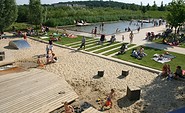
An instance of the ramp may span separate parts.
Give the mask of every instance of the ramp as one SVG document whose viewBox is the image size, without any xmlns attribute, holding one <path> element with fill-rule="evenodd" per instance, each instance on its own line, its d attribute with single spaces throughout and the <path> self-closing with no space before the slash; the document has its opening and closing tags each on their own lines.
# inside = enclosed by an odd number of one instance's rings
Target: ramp
<svg viewBox="0 0 185 113">
<path fill-rule="evenodd" d="M 9 46 L 15 49 L 19 49 L 30 48 L 30 45 L 27 41 L 23 40 L 13 40 L 15 41 L 10 41 L 9 44 Z"/>
<path fill-rule="evenodd" d="M 3 75 L 0 76 L 0 113 L 48 113 L 64 105 L 61 103 L 66 101 L 69 102 L 75 101 L 74 100 L 79 97 L 78 96 L 73 90 L 71 87 L 65 80 L 60 78 L 59 76 L 49 72 L 43 70 L 35 69 L 31 69 L 33 70 L 16 73 L 15 73 Z"/>
</svg>

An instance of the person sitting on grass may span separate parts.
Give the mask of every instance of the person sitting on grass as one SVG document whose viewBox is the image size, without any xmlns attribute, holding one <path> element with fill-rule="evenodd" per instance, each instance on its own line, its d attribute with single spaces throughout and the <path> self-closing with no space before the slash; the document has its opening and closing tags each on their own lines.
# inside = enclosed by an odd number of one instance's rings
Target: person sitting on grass
<svg viewBox="0 0 185 113">
<path fill-rule="evenodd" d="M 175 74 L 175 78 L 183 78 L 184 80 L 185 77 L 183 76 L 181 66 L 177 66 L 176 69 L 175 73 L 173 74 Z"/>
<path fill-rule="evenodd" d="M 118 51 L 118 56 L 120 54 L 124 54 L 125 53 L 125 49 L 127 49 L 127 46 L 124 42 L 123 45 L 121 47 L 119 53 Z"/>
<path fill-rule="evenodd" d="M 104 107 L 107 107 L 112 108 L 113 103 L 112 102 L 112 98 L 114 97 L 115 93 L 114 89 L 111 89 L 111 92 L 107 95 L 105 103 L 102 105 L 101 110 L 104 110 Z"/>
<path fill-rule="evenodd" d="M 115 42 L 116 40 L 115 35 L 112 35 L 110 41 L 107 42 L 111 42 L 108 44 L 111 44 Z"/>
<path fill-rule="evenodd" d="M 137 53 L 139 53 L 137 54 L 141 57 L 148 56 L 146 55 L 148 54 L 144 53 L 144 49 L 141 45 L 140 47 Z"/>
<path fill-rule="evenodd" d="M 136 49 L 133 49 L 131 55 L 133 57 L 138 58 L 136 59 L 141 59 L 140 55 L 139 57 L 137 50 L 136 52 Z"/>
<path fill-rule="evenodd" d="M 103 43 L 106 39 L 105 40 L 105 35 L 103 33 L 100 38 L 100 40 L 98 44 L 103 45 Z"/>
</svg>

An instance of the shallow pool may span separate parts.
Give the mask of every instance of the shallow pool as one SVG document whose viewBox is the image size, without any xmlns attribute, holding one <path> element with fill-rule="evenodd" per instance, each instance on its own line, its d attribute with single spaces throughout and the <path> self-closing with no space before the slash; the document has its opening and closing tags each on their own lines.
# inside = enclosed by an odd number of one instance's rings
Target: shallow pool
<svg viewBox="0 0 185 113">
<path fill-rule="evenodd" d="M 89 26 L 82 26 L 68 27 L 67 29 L 73 30 L 76 31 L 80 31 L 85 32 L 92 33 L 92 30 L 96 28 L 94 27 L 97 27 L 97 34 L 107 34 L 105 35 L 113 34 L 120 32 L 125 32 L 125 27 L 127 30 L 129 26 L 130 30 L 136 30 L 139 26 L 142 30 L 142 28 L 152 27 L 155 25 L 152 23 L 143 23 L 143 25 L 141 28 L 141 23 L 137 22 L 138 21 L 133 21 L 132 23 L 129 21 L 117 21 L 119 22 L 105 23 L 104 24 L 102 28 L 102 23 L 93 24 Z"/>
</svg>

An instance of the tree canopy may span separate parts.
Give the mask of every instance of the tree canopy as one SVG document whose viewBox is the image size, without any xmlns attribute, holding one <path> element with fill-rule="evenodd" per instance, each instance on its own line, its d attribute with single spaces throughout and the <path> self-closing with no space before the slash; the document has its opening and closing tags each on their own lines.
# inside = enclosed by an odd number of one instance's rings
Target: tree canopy
<svg viewBox="0 0 185 113">
<path fill-rule="evenodd" d="M 43 17 L 42 12 L 42 8 L 40 0 L 30 0 L 29 5 L 29 22 L 34 25 L 38 25 L 42 24 Z"/>
<path fill-rule="evenodd" d="M 170 25 L 175 28 L 175 32 L 177 28 L 177 27 L 181 26 L 185 21 L 185 4 L 183 0 L 174 0 L 170 3 L 169 8 L 169 13 L 167 17 L 167 20 Z"/>
<path fill-rule="evenodd" d="M 0 30 L 2 33 L 4 29 L 8 27 L 15 21 L 16 21 L 17 17 L 17 8 L 15 0 L 0 0 Z"/>
</svg>

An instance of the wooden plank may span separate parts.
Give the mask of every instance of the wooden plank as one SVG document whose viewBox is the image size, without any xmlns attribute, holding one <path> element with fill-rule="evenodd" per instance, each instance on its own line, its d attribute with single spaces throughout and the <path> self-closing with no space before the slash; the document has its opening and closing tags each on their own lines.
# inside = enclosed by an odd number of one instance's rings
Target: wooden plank
<svg viewBox="0 0 185 113">
<path fill-rule="evenodd" d="M 103 113 L 101 112 L 96 109 L 92 107 L 89 107 L 88 109 L 82 112 L 83 113 Z"/>
<path fill-rule="evenodd" d="M 2 76 L 2 79 L 0 91 L 0 112 L 5 113 L 27 113 L 31 112 L 36 113 L 44 113 L 52 111 L 57 108 L 61 107 L 61 102 L 65 102 L 66 101 L 70 102 L 78 98 L 78 95 L 76 94 L 68 83 L 57 75 L 44 71 L 43 72 L 42 70 L 34 73 L 31 73 L 35 71 L 26 72 L 17 74 L 10 74 L 10 78 L 7 77 L 3 78 Z M 59 94 L 59 92 L 66 92 L 63 94 Z"/>
</svg>

